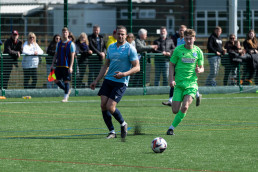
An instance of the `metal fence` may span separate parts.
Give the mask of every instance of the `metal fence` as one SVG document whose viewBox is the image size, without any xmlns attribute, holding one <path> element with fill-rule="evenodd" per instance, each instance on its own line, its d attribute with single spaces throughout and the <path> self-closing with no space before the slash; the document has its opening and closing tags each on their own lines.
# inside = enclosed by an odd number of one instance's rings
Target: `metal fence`
<svg viewBox="0 0 258 172">
<path fill-rule="evenodd" d="M 47 71 L 47 67 L 46 63 L 45 58 L 47 54 L 42 55 L 41 57 L 40 63 L 36 71 L 29 80 L 26 80 L 24 70 L 21 64 L 22 56 L 18 61 L 12 65 L 14 67 L 8 71 L 3 70 L 4 64 L 2 60 L 9 56 L 6 54 L 1 54 L 1 75 L 0 80 L 2 93 L 3 95 L 3 90 L 30 89 L 57 89 L 57 86 L 52 82 L 48 82 L 49 71 Z M 169 59 L 161 54 L 153 53 L 148 53 L 144 54 L 141 54 L 141 71 L 136 74 L 131 76 L 129 87 L 134 87 L 143 88 L 143 93 L 144 95 L 147 87 L 158 86 L 162 87 L 168 86 L 168 65 Z M 80 60 L 80 56 L 78 54 L 74 64 L 74 68 L 72 76 L 72 86 L 74 90 L 81 89 L 89 89 L 90 84 L 97 76 L 102 65 L 94 61 L 99 57 L 96 55 L 89 56 L 86 60 L 82 61 Z M 238 63 L 233 65 L 230 61 L 228 54 L 222 57 L 224 62 L 221 66 L 217 76 L 216 75 L 217 86 L 230 86 L 239 87 L 239 93 L 242 89 L 242 85 L 246 85 L 255 86 L 258 80 L 251 83 L 244 80 L 240 81 L 242 80 L 244 74 L 243 70 L 243 63 Z M 199 86 L 206 86 L 206 80 L 209 73 L 209 66 L 207 63 L 207 58 L 205 58 L 205 72 L 198 75 L 198 82 Z M 9 82 L 6 78 L 6 74 L 10 73 L 10 77 Z M 212 55 L 205 53 L 205 56 Z M 233 75 L 236 71 L 237 76 Z M 34 82 L 35 88 L 33 85 Z"/>
</svg>

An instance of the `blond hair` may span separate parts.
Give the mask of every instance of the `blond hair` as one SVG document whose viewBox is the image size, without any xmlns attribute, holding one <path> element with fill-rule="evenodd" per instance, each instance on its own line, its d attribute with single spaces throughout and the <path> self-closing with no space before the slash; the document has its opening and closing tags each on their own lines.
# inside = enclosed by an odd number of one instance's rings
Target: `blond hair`
<svg viewBox="0 0 258 172">
<path fill-rule="evenodd" d="M 82 32 L 79 37 L 78 39 L 82 44 L 82 39 L 85 38 L 85 42 L 88 46 L 89 44 L 88 37 L 86 33 Z"/>
<path fill-rule="evenodd" d="M 30 37 L 34 37 L 33 42 L 34 43 L 36 43 L 36 36 L 33 32 L 29 32 L 28 37 L 29 40 L 30 38 Z M 28 40 L 28 44 L 30 44 L 30 42 Z"/>
</svg>

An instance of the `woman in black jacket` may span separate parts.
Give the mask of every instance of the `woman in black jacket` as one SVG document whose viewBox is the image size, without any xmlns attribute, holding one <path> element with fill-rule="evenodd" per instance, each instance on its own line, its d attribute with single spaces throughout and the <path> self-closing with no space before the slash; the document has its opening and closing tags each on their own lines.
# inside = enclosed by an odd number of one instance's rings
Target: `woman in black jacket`
<svg viewBox="0 0 258 172">
<path fill-rule="evenodd" d="M 54 35 L 53 39 L 50 43 L 47 49 L 47 52 L 48 56 L 46 56 L 46 63 L 47 71 L 47 75 L 49 75 L 49 74 L 51 70 L 51 68 L 50 70 L 52 64 L 53 58 L 53 57 L 55 54 L 56 50 L 56 46 L 59 41 L 61 41 L 61 36 L 59 34 L 55 34 L 57 35 Z M 55 82 L 51 82 L 47 81 L 47 88 L 57 88 L 56 84 L 53 83 Z"/>
<path fill-rule="evenodd" d="M 242 79 L 243 84 L 245 85 L 249 85 L 252 83 L 252 79 L 253 79 L 255 75 L 255 84 L 258 85 L 258 69 L 257 71 L 258 65 L 257 67 L 258 59 L 258 43 L 255 32 L 254 30 L 250 30 L 247 35 L 245 40 L 243 43 L 244 48 L 246 51 L 246 53 L 250 55 L 250 59 L 249 57 L 244 64 L 244 71 Z"/>
<path fill-rule="evenodd" d="M 84 77 L 84 75 L 86 71 L 87 60 L 88 56 L 92 54 L 93 53 L 89 48 L 89 43 L 88 38 L 86 33 L 82 32 L 76 42 L 76 53 L 77 53 L 82 55 L 78 57 L 78 59 L 79 75 L 77 77 L 77 88 L 82 88 L 84 87 L 82 82 Z"/>
</svg>

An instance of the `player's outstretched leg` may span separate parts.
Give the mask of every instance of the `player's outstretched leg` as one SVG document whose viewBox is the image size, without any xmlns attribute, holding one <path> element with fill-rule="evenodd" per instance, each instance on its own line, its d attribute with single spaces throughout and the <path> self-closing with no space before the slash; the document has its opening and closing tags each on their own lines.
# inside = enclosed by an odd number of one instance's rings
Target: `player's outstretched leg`
<svg viewBox="0 0 258 172">
<path fill-rule="evenodd" d="M 186 113 L 182 113 L 181 110 L 180 110 L 175 117 L 173 122 L 171 126 L 169 128 L 167 132 L 167 135 L 174 135 L 174 130 L 183 119 L 186 115 Z"/>
</svg>

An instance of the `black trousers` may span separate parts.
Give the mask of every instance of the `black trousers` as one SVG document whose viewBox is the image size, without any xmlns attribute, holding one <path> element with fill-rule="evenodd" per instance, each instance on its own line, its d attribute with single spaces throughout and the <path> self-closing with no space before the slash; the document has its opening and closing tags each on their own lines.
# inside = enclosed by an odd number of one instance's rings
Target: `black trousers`
<svg viewBox="0 0 258 172">
<path fill-rule="evenodd" d="M 24 69 L 26 68 L 23 69 L 24 75 L 24 89 L 32 89 L 36 88 L 37 80 L 37 68 L 28 68 Z M 29 86 L 29 81 L 31 77 L 32 81 L 30 85 Z"/>
</svg>

